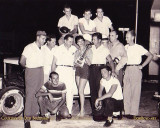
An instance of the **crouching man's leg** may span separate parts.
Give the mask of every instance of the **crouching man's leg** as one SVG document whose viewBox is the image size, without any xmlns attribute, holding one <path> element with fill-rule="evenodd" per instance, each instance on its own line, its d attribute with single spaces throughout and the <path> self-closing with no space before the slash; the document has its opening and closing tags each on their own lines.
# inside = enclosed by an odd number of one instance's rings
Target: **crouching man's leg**
<svg viewBox="0 0 160 128">
<path fill-rule="evenodd" d="M 69 112 L 67 107 L 64 103 L 64 105 L 60 107 L 58 112 L 56 114 L 56 121 L 61 121 L 59 120 L 63 119 L 69 118 Z"/>
<path fill-rule="evenodd" d="M 40 112 L 42 117 L 42 121 L 41 124 L 45 124 L 50 121 L 50 116 L 49 118 L 50 115 L 48 111 L 47 107 L 50 106 L 50 102 L 49 101 L 46 97 L 40 96 L 38 98 L 38 103 L 40 107 Z"/>
</svg>

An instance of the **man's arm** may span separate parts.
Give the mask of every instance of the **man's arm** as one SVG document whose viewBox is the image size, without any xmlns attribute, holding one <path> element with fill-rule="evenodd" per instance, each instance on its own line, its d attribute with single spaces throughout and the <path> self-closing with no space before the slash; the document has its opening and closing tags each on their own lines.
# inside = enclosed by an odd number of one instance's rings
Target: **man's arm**
<svg viewBox="0 0 160 128">
<path fill-rule="evenodd" d="M 52 66 L 51 67 L 51 71 L 55 71 L 57 66 L 56 65 L 57 59 L 54 55 L 53 57 Z"/>
<path fill-rule="evenodd" d="M 119 50 L 118 48 L 119 52 L 121 58 L 119 62 L 116 67 L 115 71 L 118 72 L 119 72 L 120 68 L 121 70 L 127 62 L 128 59 L 126 51 L 124 47 L 125 46 L 120 45 Z M 118 74 L 117 73 L 117 75 L 118 75 Z"/>
<path fill-rule="evenodd" d="M 112 96 L 116 90 L 118 85 L 117 84 L 113 84 L 110 89 L 109 92 L 102 96 L 97 99 L 99 101 L 101 101 L 107 98 L 113 97 Z"/>
<path fill-rule="evenodd" d="M 108 60 L 110 65 L 112 69 L 112 76 L 117 77 L 117 76 L 115 72 L 114 64 L 112 59 L 110 55 L 107 56 L 107 60 Z"/>
<path fill-rule="evenodd" d="M 152 53 L 148 52 L 145 54 L 147 57 L 147 58 L 143 63 L 143 64 L 139 66 L 139 69 L 141 69 L 147 65 L 152 59 L 153 57 Z"/>
<path fill-rule="evenodd" d="M 23 55 L 21 55 L 20 61 L 20 65 L 25 68 L 26 66 L 26 57 Z"/>
<path fill-rule="evenodd" d="M 74 25 L 74 29 L 69 33 L 73 34 L 77 33 L 78 29 L 78 25 Z"/>
<path fill-rule="evenodd" d="M 84 34 L 92 34 L 96 32 L 94 31 L 85 30 L 84 25 L 81 23 L 79 23 L 79 27 L 83 35 Z"/>
<path fill-rule="evenodd" d="M 66 99 L 66 93 L 62 93 L 62 98 L 60 102 L 59 103 L 52 112 L 52 113 L 56 113 L 63 104 L 65 103 Z"/>
<path fill-rule="evenodd" d="M 97 100 L 95 102 L 95 106 L 97 110 L 101 109 L 102 105 L 102 102 Z M 102 95 L 102 91 L 103 93 L 104 85 L 103 87 L 100 83 L 100 87 L 98 93 L 98 97 L 99 99 Z"/>
</svg>

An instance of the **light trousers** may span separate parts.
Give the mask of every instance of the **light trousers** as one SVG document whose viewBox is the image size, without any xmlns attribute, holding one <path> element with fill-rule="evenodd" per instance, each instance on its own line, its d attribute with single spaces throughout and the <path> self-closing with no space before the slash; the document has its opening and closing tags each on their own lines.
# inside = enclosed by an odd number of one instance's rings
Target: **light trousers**
<svg viewBox="0 0 160 128">
<path fill-rule="evenodd" d="M 74 87 L 75 71 L 72 67 L 58 66 L 56 69 L 56 71 L 59 75 L 59 81 L 64 83 L 66 86 L 67 91 L 66 95 L 66 99 L 67 107 L 69 111 L 69 115 L 70 114 L 72 113 L 73 101 L 73 91 Z"/>
<path fill-rule="evenodd" d="M 141 85 L 142 75 L 142 71 L 137 67 L 139 66 L 127 66 L 126 71 L 125 69 L 124 81 L 123 79 L 124 85 L 123 91 L 124 99 L 124 106 L 125 114 L 128 115 L 128 114 L 133 115 L 138 115 L 139 110 L 139 106 L 141 93 Z"/>
</svg>

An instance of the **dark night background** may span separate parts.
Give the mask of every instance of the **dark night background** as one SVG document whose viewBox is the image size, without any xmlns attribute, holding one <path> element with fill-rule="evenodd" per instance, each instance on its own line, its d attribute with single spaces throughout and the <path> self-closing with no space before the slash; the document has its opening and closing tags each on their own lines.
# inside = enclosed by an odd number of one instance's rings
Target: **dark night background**
<svg viewBox="0 0 160 128">
<path fill-rule="evenodd" d="M 72 9 L 72 13 L 80 18 L 83 17 L 83 12 L 85 8 L 91 8 L 93 13 L 92 19 L 95 18 L 95 12 L 97 7 L 100 6 L 104 9 L 104 15 L 108 16 L 112 21 L 115 28 L 123 27 L 130 28 L 134 29 L 135 25 L 136 11 L 136 0 L 0 0 L 0 57 L 2 65 L 3 58 L 13 56 L 20 56 L 23 49 L 27 44 L 33 42 L 36 37 L 35 35 L 37 30 L 43 30 L 47 32 L 47 34 L 55 34 L 59 39 L 59 34 L 57 28 L 57 24 L 60 17 L 64 15 L 63 12 L 63 8 L 65 4 L 69 4 Z M 149 41 L 150 15 L 150 11 L 153 1 L 154 0 L 139 0 L 138 24 L 137 42 L 141 44 L 146 48 L 149 49 Z M 124 34 L 120 33 L 120 39 L 125 45 L 125 41 L 123 41 L 123 35 Z"/>
</svg>

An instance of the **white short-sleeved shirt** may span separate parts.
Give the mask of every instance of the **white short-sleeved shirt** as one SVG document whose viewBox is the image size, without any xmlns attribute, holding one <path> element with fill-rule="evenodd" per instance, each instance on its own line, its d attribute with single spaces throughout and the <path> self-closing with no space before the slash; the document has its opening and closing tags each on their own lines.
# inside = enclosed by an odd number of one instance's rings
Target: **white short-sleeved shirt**
<svg viewBox="0 0 160 128">
<path fill-rule="evenodd" d="M 80 21 L 78 22 L 83 24 L 85 30 L 92 31 L 96 26 L 93 20 L 90 19 L 89 21 L 89 25 L 86 19 L 85 18 L 81 18 L 78 20 Z M 79 34 L 83 34 L 82 33 L 79 27 Z"/>
<path fill-rule="evenodd" d="M 92 60 L 91 64 L 106 64 L 106 59 L 107 57 L 110 53 L 108 49 L 103 45 L 102 45 L 97 48 L 96 48 L 94 44 L 91 49 L 93 54 Z"/>
<path fill-rule="evenodd" d="M 142 59 L 142 56 L 146 54 L 148 52 L 143 46 L 136 44 L 135 44 L 131 46 L 128 45 L 128 43 L 125 47 L 127 53 L 128 59 L 127 64 L 130 65 L 137 64 L 137 65 L 141 63 Z"/>
<path fill-rule="evenodd" d="M 109 28 L 111 27 L 112 23 L 110 19 L 106 16 L 103 16 L 103 18 L 101 22 L 97 17 L 94 19 L 94 20 L 96 27 L 96 31 L 101 33 L 103 37 L 103 38 L 107 38 L 109 35 Z"/>
<path fill-rule="evenodd" d="M 29 68 L 35 68 L 44 66 L 44 62 L 43 53 L 41 49 L 39 49 L 39 48 L 35 42 L 32 43 L 27 45 L 24 49 L 22 55 L 26 57 L 26 67 Z"/>
<path fill-rule="evenodd" d="M 42 45 L 42 49 L 44 60 L 44 73 L 47 72 L 48 73 L 48 70 L 52 70 L 51 69 L 51 67 L 53 59 L 54 52 L 56 52 L 56 48 L 57 50 L 58 46 L 56 46 L 50 50 L 47 45 L 46 43 L 43 47 Z M 46 69 L 47 71 L 45 71 Z M 48 69 L 48 68 L 49 68 L 50 69 Z"/>
<path fill-rule="evenodd" d="M 77 49 L 76 48 L 76 47 L 72 45 L 69 49 L 69 50 L 63 45 L 65 44 L 63 44 L 59 46 L 56 51 L 54 55 L 55 56 L 57 60 L 56 65 L 68 65 L 73 66 L 74 62 L 75 53 Z"/>
<path fill-rule="evenodd" d="M 102 78 L 100 82 L 101 85 L 105 88 L 106 92 L 107 93 L 108 93 L 112 86 L 113 85 L 117 84 L 115 85 L 117 85 L 117 89 L 116 90 L 112 96 L 112 98 L 116 99 L 117 100 L 122 100 L 123 98 L 122 89 L 120 83 L 117 78 L 111 76 L 110 80 L 107 81 L 106 79 Z"/>
<path fill-rule="evenodd" d="M 75 25 L 78 25 L 78 17 L 74 15 L 71 14 L 71 16 L 69 20 L 67 18 L 65 15 L 59 19 L 58 26 L 59 27 L 63 27 L 64 26 L 68 28 L 72 31 L 73 30 Z"/>
</svg>

